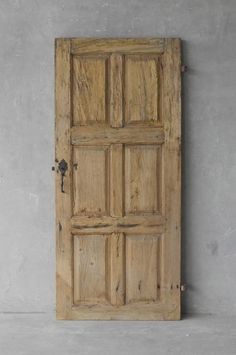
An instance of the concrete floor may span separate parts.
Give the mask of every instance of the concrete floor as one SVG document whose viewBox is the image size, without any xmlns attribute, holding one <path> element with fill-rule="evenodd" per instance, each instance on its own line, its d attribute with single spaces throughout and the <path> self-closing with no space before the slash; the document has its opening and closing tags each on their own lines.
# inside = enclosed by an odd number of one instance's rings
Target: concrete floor
<svg viewBox="0 0 236 355">
<path fill-rule="evenodd" d="M 76 322 L 72 321 L 56 321 L 53 314 L 0 314 L 0 355 L 7 355 L 91 355 L 114 355 L 118 354 L 127 355 L 181 354 L 192 355 L 202 354 L 207 355 L 231 355 L 236 354 L 236 317 L 226 318 L 205 315 L 189 316 L 178 322 L 151 322 L 95 321 Z"/>
</svg>

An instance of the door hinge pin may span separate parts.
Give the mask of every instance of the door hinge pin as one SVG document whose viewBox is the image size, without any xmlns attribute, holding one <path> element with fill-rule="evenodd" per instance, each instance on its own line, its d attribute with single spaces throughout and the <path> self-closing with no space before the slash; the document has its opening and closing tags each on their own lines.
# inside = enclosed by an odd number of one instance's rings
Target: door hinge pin
<svg viewBox="0 0 236 355">
<path fill-rule="evenodd" d="M 185 64 L 181 65 L 181 72 L 183 73 L 187 71 L 188 69 L 187 65 L 183 65 Z"/>
</svg>

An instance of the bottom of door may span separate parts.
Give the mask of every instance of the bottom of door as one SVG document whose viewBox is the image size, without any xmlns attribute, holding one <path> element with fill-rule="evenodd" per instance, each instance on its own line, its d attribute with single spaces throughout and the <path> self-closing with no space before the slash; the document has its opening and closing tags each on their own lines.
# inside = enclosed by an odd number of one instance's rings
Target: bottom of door
<svg viewBox="0 0 236 355">
<path fill-rule="evenodd" d="M 73 306 L 65 312 L 57 312 L 57 320 L 67 320 L 181 320 L 180 304 L 173 304 L 167 305 L 162 303 L 152 304 L 148 304 L 140 305 L 140 303 L 136 305 L 125 305 L 121 307 L 117 307 L 108 305 L 87 305 Z"/>
</svg>

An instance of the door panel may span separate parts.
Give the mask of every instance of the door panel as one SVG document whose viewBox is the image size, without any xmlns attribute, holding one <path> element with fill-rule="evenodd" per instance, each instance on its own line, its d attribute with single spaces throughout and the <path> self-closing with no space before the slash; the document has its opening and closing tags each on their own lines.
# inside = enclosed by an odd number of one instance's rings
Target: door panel
<svg viewBox="0 0 236 355">
<path fill-rule="evenodd" d="M 128 235 L 126 239 L 126 303 L 137 302 L 157 302 L 159 297 L 160 277 L 160 254 L 159 237 L 151 235 Z"/>
<path fill-rule="evenodd" d="M 149 57 L 141 55 L 125 56 L 125 87 L 126 109 L 126 115 L 125 119 L 126 123 L 156 124 L 159 118 L 158 110 L 159 108 L 159 75 L 160 71 L 159 66 L 159 60 L 158 56 Z"/>
<path fill-rule="evenodd" d="M 106 273 L 107 241 L 108 237 L 105 235 L 93 235 L 89 236 L 74 236 L 74 275 L 73 279 L 74 283 L 74 304 L 87 303 L 105 303 L 106 297 Z"/>
<path fill-rule="evenodd" d="M 108 152 L 110 148 L 102 146 L 76 146 L 73 151 L 74 152 L 73 167 L 73 181 L 74 211 L 74 215 L 89 215 L 93 216 L 98 215 L 108 215 L 108 205 L 109 203 L 108 198 L 109 160 Z"/>
<path fill-rule="evenodd" d="M 107 69 L 107 59 L 103 57 L 89 57 L 87 56 L 83 57 L 73 56 L 73 98 L 72 96 L 73 103 L 73 121 L 75 125 L 88 125 L 101 123 L 105 123 L 106 119 L 106 91 Z"/>
<path fill-rule="evenodd" d="M 56 44 L 56 159 L 58 166 L 56 174 L 57 278 L 57 319 L 180 319 L 180 128 L 181 115 L 180 106 L 180 39 L 57 39 Z M 68 163 L 62 177 L 59 167 L 63 159 Z"/>
<path fill-rule="evenodd" d="M 125 198 L 126 214 L 154 214 L 159 212 L 161 203 L 161 147 L 157 145 L 129 145 L 125 147 Z"/>
</svg>

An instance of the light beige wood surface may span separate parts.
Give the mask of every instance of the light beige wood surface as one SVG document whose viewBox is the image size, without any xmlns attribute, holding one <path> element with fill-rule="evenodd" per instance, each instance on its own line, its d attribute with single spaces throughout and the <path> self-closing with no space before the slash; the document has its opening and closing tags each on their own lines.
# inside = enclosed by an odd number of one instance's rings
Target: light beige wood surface
<svg viewBox="0 0 236 355">
<path fill-rule="evenodd" d="M 159 104 L 158 99 L 159 95 L 158 90 L 159 92 L 159 58 L 155 56 L 149 57 L 151 56 L 130 55 L 126 57 L 125 69 L 126 71 L 125 80 L 126 116 L 125 114 L 126 123 L 144 124 L 145 123 L 153 125 L 158 122 L 158 109 Z"/>
<path fill-rule="evenodd" d="M 72 69 L 73 77 L 72 79 L 73 85 L 72 89 L 73 93 L 73 98 L 72 96 L 73 103 L 72 107 L 73 111 L 73 122 L 75 126 L 78 122 L 81 125 L 86 125 L 94 123 L 105 123 L 106 119 L 106 97 L 105 93 L 106 89 L 106 81 L 107 59 L 106 57 L 89 57 L 73 56 Z"/>
<path fill-rule="evenodd" d="M 180 70 L 181 64 L 179 39 L 57 39 L 55 47 L 56 81 L 56 163 L 64 159 L 69 165 L 64 177 L 64 192 L 61 191 L 61 174 L 56 168 L 57 294 L 57 319 L 82 319 L 173 320 L 180 319 L 180 257 L 181 135 L 181 85 Z"/>
</svg>

